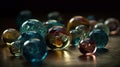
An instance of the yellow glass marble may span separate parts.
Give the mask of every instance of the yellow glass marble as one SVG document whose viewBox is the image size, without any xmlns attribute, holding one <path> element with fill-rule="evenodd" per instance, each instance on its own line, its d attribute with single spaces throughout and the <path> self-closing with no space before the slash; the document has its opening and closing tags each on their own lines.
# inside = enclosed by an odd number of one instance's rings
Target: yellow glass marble
<svg viewBox="0 0 120 67">
<path fill-rule="evenodd" d="M 69 31 L 73 29 L 75 29 L 76 26 L 80 25 L 84 25 L 89 26 L 89 22 L 85 17 L 81 16 L 75 16 L 71 18 L 67 24 L 67 31 Z"/>
<path fill-rule="evenodd" d="M 2 34 L 1 38 L 2 42 L 8 45 L 11 45 L 9 44 L 16 40 L 19 36 L 20 35 L 18 31 L 17 30 L 13 28 L 11 28 L 4 30 L 4 32 Z"/>
</svg>

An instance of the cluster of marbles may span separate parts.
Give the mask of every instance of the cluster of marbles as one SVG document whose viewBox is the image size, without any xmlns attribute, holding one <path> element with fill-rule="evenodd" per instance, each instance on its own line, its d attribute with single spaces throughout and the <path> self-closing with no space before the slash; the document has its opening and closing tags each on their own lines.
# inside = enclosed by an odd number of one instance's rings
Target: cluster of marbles
<svg viewBox="0 0 120 67">
<path fill-rule="evenodd" d="M 77 47 L 82 54 L 86 55 L 90 55 L 95 53 L 98 47 L 99 48 L 105 48 L 109 40 L 108 36 L 110 35 L 108 34 L 117 34 L 120 30 L 120 25 L 118 20 L 114 18 L 110 18 L 105 21 L 106 22 L 101 23 L 94 19 L 94 16 L 88 17 L 90 18 L 86 18 L 83 16 L 75 16 L 70 19 L 67 24 L 65 28 L 65 25 L 61 23 L 64 21 L 59 12 L 52 12 L 48 14 L 47 19 L 48 19 L 47 21 L 43 23 L 43 22 L 36 19 L 32 19 L 31 17 L 32 15 L 30 11 L 24 11 L 22 12 L 21 12 L 17 19 L 17 23 L 19 26 L 19 31 L 16 31 L 18 30 L 12 28 L 6 29 L 3 33 L 1 37 L 2 41 L 6 44 L 9 45 L 10 52 L 15 56 L 24 56 L 28 61 L 33 62 L 40 62 L 46 58 L 48 49 L 55 50 L 62 50 L 70 46 L 70 43 L 72 47 L 73 46 Z"/>
</svg>

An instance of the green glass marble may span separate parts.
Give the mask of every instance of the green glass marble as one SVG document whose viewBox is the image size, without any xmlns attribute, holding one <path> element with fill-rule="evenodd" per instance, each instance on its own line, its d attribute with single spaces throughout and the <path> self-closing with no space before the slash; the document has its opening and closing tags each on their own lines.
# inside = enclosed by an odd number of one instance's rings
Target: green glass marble
<svg viewBox="0 0 120 67">
<path fill-rule="evenodd" d="M 94 27 L 94 29 L 100 29 L 104 31 L 107 35 L 109 35 L 109 31 L 110 33 L 108 26 L 104 25 L 106 24 L 101 23 L 97 23 Z"/>
<path fill-rule="evenodd" d="M 79 42 L 84 39 L 88 37 L 89 28 L 87 26 L 83 25 L 80 25 L 78 26 L 73 30 L 70 31 L 70 33 L 72 37 L 72 41 L 71 42 L 73 46 L 78 46 Z"/>
</svg>

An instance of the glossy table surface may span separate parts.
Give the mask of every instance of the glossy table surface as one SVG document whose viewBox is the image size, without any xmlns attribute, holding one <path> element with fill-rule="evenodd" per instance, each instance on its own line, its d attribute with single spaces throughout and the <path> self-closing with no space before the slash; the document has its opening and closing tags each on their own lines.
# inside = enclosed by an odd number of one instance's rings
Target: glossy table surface
<svg viewBox="0 0 120 67">
<path fill-rule="evenodd" d="M 8 48 L 6 47 L 2 47 L 1 45 L 0 50 L 0 67 L 108 67 L 106 66 L 111 67 L 119 67 L 120 65 L 120 36 L 109 36 L 109 42 L 105 48 L 106 49 L 102 49 L 96 50 L 98 51 L 94 54 L 96 55 L 89 56 L 85 56 L 81 54 L 77 48 L 71 47 L 68 48 L 64 50 L 60 50 L 56 51 L 48 50 L 48 54 L 46 58 L 43 62 L 39 63 L 30 63 L 26 61 L 23 57 L 15 57 L 11 55 Z"/>
</svg>

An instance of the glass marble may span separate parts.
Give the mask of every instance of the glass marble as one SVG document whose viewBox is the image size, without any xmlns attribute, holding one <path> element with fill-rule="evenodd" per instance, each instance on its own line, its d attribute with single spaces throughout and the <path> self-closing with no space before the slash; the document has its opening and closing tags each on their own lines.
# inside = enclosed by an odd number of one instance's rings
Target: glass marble
<svg viewBox="0 0 120 67">
<path fill-rule="evenodd" d="M 24 22 L 29 19 L 32 18 L 32 12 L 29 10 L 23 10 L 22 12 L 21 10 L 17 17 L 16 22 L 19 28 L 20 28 L 20 27 L 23 23 Z"/>
<path fill-rule="evenodd" d="M 59 13 L 61 12 L 55 11 L 48 13 L 47 17 L 49 21 L 50 20 L 56 20 L 62 23 L 63 22 L 63 18 L 61 14 Z"/>
<path fill-rule="evenodd" d="M 43 24 L 46 26 L 47 30 L 48 29 L 54 26 L 63 26 L 65 25 L 60 22 L 56 20 L 48 20 L 48 21 Z"/>
<path fill-rule="evenodd" d="M 79 43 L 79 41 L 83 40 L 83 39 L 87 38 L 89 30 L 90 29 L 86 26 L 84 25 L 80 25 L 75 28 L 75 29 L 70 31 L 70 33 L 72 37 L 72 42 L 71 40 L 72 45 L 77 47 Z"/>
<path fill-rule="evenodd" d="M 104 25 L 107 25 L 110 31 L 110 35 L 115 35 L 119 33 L 120 29 L 120 24 L 119 20 L 118 20 L 115 18 L 109 18 L 107 19 L 106 19 L 104 23 L 106 24 Z"/>
<path fill-rule="evenodd" d="M 43 23 L 36 19 L 30 19 L 26 21 L 22 24 L 22 25 L 20 29 L 20 33 L 22 33 L 30 31 L 36 31 L 44 37 L 45 37 L 46 33 L 47 33 L 47 29 L 43 24 Z"/>
<path fill-rule="evenodd" d="M 107 34 L 102 30 L 100 29 L 94 29 L 89 33 L 89 37 L 96 42 L 97 46 L 97 48 L 104 48 L 107 44 L 109 39 Z"/>
<path fill-rule="evenodd" d="M 94 27 L 94 29 L 100 29 L 104 31 L 108 36 L 109 34 L 109 30 L 108 26 L 107 26 L 103 23 L 97 23 Z"/>
<path fill-rule="evenodd" d="M 30 39 L 26 41 L 25 41 L 22 49 L 23 51 L 23 55 L 27 61 L 32 62 L 40 62 L 44 60 L 46 58 L 47 54 L 46 44 L 44 40 L 39 39 L 35 38 L 31 39 Z"/>
<path fill-rule="evenodd" d="M 22 33 L 18 38 L 16 41 L 20 41 L 21 43 L 21 47 L 25 41 L 33 38 L 36 38 L 40 39 L 45 40 L 38 32 L 34 31 L 27 31 L 29 32 Z"/>
<path fill-rule="evenodd" d="M 67 24 L 67 31 L 69 31 L 73 29 L 75 29 L 76 26 L 80 25 L 84 25 L 89 26 L 89 22 L 88 21 L 85 17 L 81 16 L 75 16 L 71 18 Z"/>
<path fill-rule="evenodd" d="M 79 43 L 79 47 L 78 47 L 81 53 L 85 55 L 91 55 L 95 53 L 97 48 L 96 43 L 96 42 L 89 38 L 87 38 L 83 40 Z"/>
<path fill-rule="evenodd" d="M 53 49 L 58 50 L 65 49 L 68 45 L 69 47 L 70 41 L 70 35 L 66 30 L 64 27 L 60 26 L 55 26 L 51 28 L 50 28 L 46 37 L 46 42 L 49 48 L 55 50 Z"/>
<path fill-rule="evenodd" d="M 14 56 L 18 56 L 16 57 L 22 56 L 21 49 L 20 43 L 21 44 L 23 44 L 19 41 L 14 41 L 14 43 L 13 41 L 9 47 L 10 53 Z"/>
<path fill-rule="evenodd" d="M 2 42 L 8 45 L 12 42 L 16 40 L 19 36 L 20 35 L 18 31 L 16 29 L 12 28 L 7 28 L 9 29 L 4 30 L 1 37 Z"/>
</svg>

